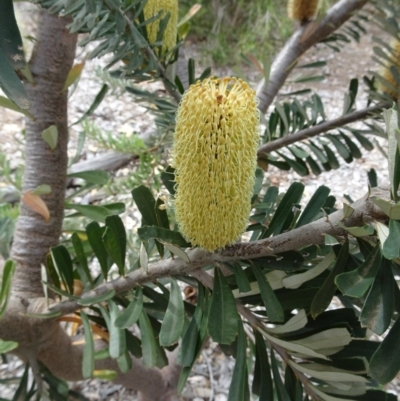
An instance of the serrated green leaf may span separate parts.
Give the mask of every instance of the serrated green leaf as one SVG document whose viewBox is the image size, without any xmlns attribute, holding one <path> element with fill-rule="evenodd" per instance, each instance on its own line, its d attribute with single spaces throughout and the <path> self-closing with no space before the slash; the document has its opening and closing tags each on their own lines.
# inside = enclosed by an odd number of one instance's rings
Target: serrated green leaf
<svg viewBox="0 0 400 401">
<path fill-rule="evenodd" d="M 185 319 L 184 306 L 180 288 L 176 281 L 173 279 L 171 279 L 171 288 L 168 305 L 162 324 L 159 336 L 160 344 L 162 346 L 169 346 L 173 344 L 177 343 L 182 333 L 183 328 Z"/>
<path fill-rule="evenodd" d="M 43 139 L 49 146 L 51 150 L 55 150 L 57 146 L 58 142 L 58 129 L 56 125 L 51 125 L 43 131 L 41 135 Z"/>
<path fill-rule="evenodd" d="M 237 348 L 236 355 L 236 359 L 235 366 L 232 373 L 232 379 L 228 395 L 228 401 L 249 401 L 250 398 L 248 386 L 247 358 L 246 353 L 247 343 L 242 320 L 239 318 L 237 322 L 238 326 L 237 330 L 238 332 Z"/>
<path fill-rule="evenodd" d="M 260 291 L 263 302 L 266 309 L 267 315 L 271 322 L 280 322 L 284 321 L 284 311 L 268 281 L 258 266 L 252 263 L 252 270 L 255 277 L 259 286 Z"/>
<path fill-rule="evenodd" d="M 236 303 L 231 290 L 225 278 L 219 269 L 215 269 L 214 286 L 211 300 L 210 315 L 208 325 L 210 335 L 214 341 L 223 344 L 231 344 L 236 337 L 238 328 L 238 321 L 239 317 L 236 307 Z"/>
<path fill-rule="evenodd" d="M 83 378 L 87 379 L 93 376 L 94 366 L 94 354 L 95 356 L 94 343 L 92 333 L 88 317 L 82 310 L 80 313 L 84 329 L 85 346 L 83 350 L 82 368 L 82 372 Z"/>
<path fill-rule="evenodd" d="M 366 259 L 357 269 L 344 273 L 338 275 L 335 279 L 335 283 L 343 294 L 348 296 L 360 298 L 364 295 L 372 283 L 380 267 L 382 258 L 379 243 L 370 253 Z"/>
<path fill-rule="evenodd" d="M 394 286 L 396 285 L 391 268 L 391 264 L 388 260 L 383 259 L 379 270 L 375 278 L 371 288 L 366 298 L 361 312 L 360 319 L 361 324 L 365 327 L 369 327 L 374 332 L 379 335 L 383 334 L 389 326 L 394 310 Z"/>
<path fill-rule="evenodd" d="M 349 252 L 349 244 L 347 240 L 341 247 L 337 260 L 332 270 L 319 290 L 315 296 L 311 304 L 310 313 L 313 318 L 317 317 L 320 314 L 328 307 L 336 291 L 335 279 L 337 275 L 342 272 L 346 264 L 348 258 Z"/>
<path fill-rule="evenodd" d="M 132 326 L 137 322 L 142 311 L 143 305 L 143 292 L 141 287 L 137 287 L 134 293 L 131 301 L 125 311 L 120 314 L 117 318 L 115 322 L 116 326 L 122 329 L 128 328 Z"/>
<path fill-rule="evenodd" d="M 99 170 L 87 170 L 89 171 L 85 171 L 67 174 L 69 178 L 80 178 L 90 183 L 92 183 L 98 185 L 103 185 L 107 184 L 110 178 L 110 174 L 108 172 Z"/>
<path fill-rule="evenodd" d="M 400 369 L 400 347 L 397 345 L 400 337 L 400 317 L 398 317 L 395 323 L 378 348 L 371 358 L 369 366 L 369 372 L 370 376 L 382 384 L 388 383 L 395 378 Z"/>
</svg>

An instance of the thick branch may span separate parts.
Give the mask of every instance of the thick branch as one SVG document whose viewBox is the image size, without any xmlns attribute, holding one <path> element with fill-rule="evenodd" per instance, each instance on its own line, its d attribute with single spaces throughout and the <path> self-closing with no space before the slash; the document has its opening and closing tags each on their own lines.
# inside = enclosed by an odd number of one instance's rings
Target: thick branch
<svg viewBox="0 0 400 401">
<path fill-rule="evenodd" d="M 366 196 L 351 205 L 355 210 L 350 217 L 343 219 L 343 211 L 340 210 L 309 224 L 271 238 L 250 242 L 237 243 L 213 254 L 198 248 L 187 251 L 191 263 L 187 263 L 180 258 L 163 260 L 148 265 L 148 270 L 140 269 L 125 276 L 101 285 L 95 289 L 84 294 L 82 298 L 87 299 L 106 293 L 113 289 L 118 293 L 127 291 L 138 285 L 153 281 L 160 278 L 178 274 L 188 274 L 214 263 L 256 258 L 273 255 L 291 250 L 300 249 L 306 246 L 323 242 L 325 233 L 334 236 L 342 236 L 347 235 L 346 230 L 339 226 L 338 222 L 347 226 L 359 226 L 371 221 L 385 219 L 386 215 Z M 74 299 L 54 305 L 50 311 L 58 311 L 64 314 L 71 313 L 82 307 Z M 374 195 L 390 200 L 389 189 L 375 189 Z"/>
<path fill-rule="evenodd" d="M 391 107 L 389 103 L 381 104 L 365 108 L 322 123 L 311 127 L 306 128 L 297 132 L 269 142 L 261 146 L 258 150 L 258 154 L 259 156 L 265 153 L 269 153 L 294 143 L 304 140 L 304 139 L 313 137 L 333 129 L 344 126 L 350 123 L 362 120 L 375 114 L 383 111 L 383 109 Z"/>
<path fill-rule="evenodd" d="M 270 77 L 267 84 L 264 79 L 258 84 L 257 95 L 260 100 L 259 106 L 260 112 L 265 112 L 271 104 L 300 57 L 310 48 L 331 34 L 336 30 L 352 16 L 354 12 L 362 8 L 369 0 L 341 0 L 331 7 L 322 22 L 312 21 L 307 24 L 300 27 L 292 36 L 278 55 L 272 65 Z"/>
<path fill-rule="evenodd" d="M 12 249 L 12 259 L 16 261 L 17 267 L 13 285 L 13 291 L 22 293 L 25 297 L 42 295 L 42 289 L 40 269 L 50 248 L 58 243 L 61 232 L 66 181 L 68 132 L 67 119 L 67 91 L 62 91 L 67 75 L 71 68 L 74 60 L 77 36 L 70 34 L 66 27 L 70 19 L 57 17 L 43 10 L 39 26 L 39 31 L 30 64 L 30 68 L 36 85 L 26 84 L 26 90 L 31 102 L 30 112 L 35 116 L 34 120 L 26 119 L 26 143 L 25 166 L 22 189 L 23 193 L 34 189 L 43 183 L 51 186 L 51 193 L 42 197 L 50 213 L 50 218 L 48 222 L 39 214 L 34 212 L 22 202 L 20 215 L 17 221 Z M 54 124 L 58 130 L 58 143 L 53 151 L 41 136 L 43 131 Z"/>
</svg>

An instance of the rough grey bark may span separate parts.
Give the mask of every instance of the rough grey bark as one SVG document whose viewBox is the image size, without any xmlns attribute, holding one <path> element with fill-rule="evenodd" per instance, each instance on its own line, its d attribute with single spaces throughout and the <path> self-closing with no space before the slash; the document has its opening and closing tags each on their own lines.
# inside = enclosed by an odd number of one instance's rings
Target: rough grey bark
<svg viewBox="0 0 400 401">
<path fill-rule="evenodd" d="M 22 189 L 23 193 L 34 189 L 43 183 L 51 186 L 51 193 L 42 197 L 50 212 L 50 219 L 47 223 L 40 214 L 34 212 L 21 202 L 21 211 L 16 226 L 11 257 L 16 263 L 16 271 L 12 291 L 28 297 L 42 295 L 42 285 L 40 281 L 40 268 L 50 247 L 57 244 L 61 233 L 66 180 L 68 131 L 67 120 L 67 91 L 62 91 L 66 78 L 74 60 L 77 36 L 69 34 L 65 26 L 66 20 L 49 14 L 43 10 L 36 44 L 29 64 L 36 85 L 27 84 L 26 89 L 32 105 L 30 112 L 35 116 L 34 120 L 26 119 L 26 140 L 25 169 Z M 58 130 L 58 142 L 56 148 L 52 150 L 40 134 L 51 125 L 56 125 Z"/>
</svg>

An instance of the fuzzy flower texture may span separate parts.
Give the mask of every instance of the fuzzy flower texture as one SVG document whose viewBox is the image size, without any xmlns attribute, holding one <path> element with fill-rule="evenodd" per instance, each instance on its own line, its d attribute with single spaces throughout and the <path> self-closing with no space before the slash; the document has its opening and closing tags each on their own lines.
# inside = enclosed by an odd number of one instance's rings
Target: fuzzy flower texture
<svg viewBox="0 0 400 401">
<path fill-rule="evenodd" d="M 319 0 L 289 0 L 287 6 L 288 15 L 290 19 L 302 21 L 306 21 L 311 19 L 315 17 L 317 13 L 319 4 Z"/>
<path fill-rule="evenodd" d="M 396 80 L 395 74 L 400 77 L 400 38 L 391 41 L 390 46 L 390 54 L 388 51 L 388 60 L 386 60 L 385 66 L 381 68 L 380 74 L 384 81 L 378 81 L 378 88 L 381 92 L 385 92 L 394 99 L 397 100 L 399 97 L 400 89 L 400 85 L 398 81 L 398 77 Z M 393 67 L 398 74 L 392 72 Z"/>
<path fill-rule="evenodd" d="M 164 54 L 176 46 L 178 15 L 178 0 L 148 0 L 143 10 L 145 21 L 157 15 L 162 10 L 161 17 L 150 23 L 146 26 L 149 43 L 153 43 L 156 42 L 160 26 L 160 23 L 167 13 L 170 13 L 169 19 L 162 38 L 163 42 L 161 53 Z"/>
<path fill-rule="evenodd" d="M 176 184 L 175 209 L 176 218 L 182 233 L 192 244 L 212 252 L 236 241 L 246 228 L 251 207 L 259 137 L 259 114 L 255 92 L 242 80 L 228 77 L 223 79 L 209 79 L 192 85 L 184 94 L 177 112 L 173 148 L 172 153 Z"/>
</svg>

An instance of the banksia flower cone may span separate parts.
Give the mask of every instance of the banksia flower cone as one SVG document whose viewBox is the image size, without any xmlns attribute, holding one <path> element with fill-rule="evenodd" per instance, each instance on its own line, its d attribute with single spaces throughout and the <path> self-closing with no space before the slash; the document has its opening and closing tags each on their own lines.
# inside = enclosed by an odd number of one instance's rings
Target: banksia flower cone
<svg viewBox="0 0 400 401">
<path fill-rule="evenodd" d="M 172 156 L 177 186 L 175 200 L 175 215 L 181 231 L 185 238 L 193 244 L 210 251 L 223 247 L 234 242 L 245 230 L 251 208 L 251 198 L 253 191 L 259 136 L 259 114 L 255 92 L 243 80 L 232 78 L 210 79 L 192 85 L 183 96 L 177 112 Z"/>
<path fill-rule="evenodd" d="M 319 4 L 319 0 L 289 0 L 288 2 L 287 9 L 289 18 L 296 20 L 302 21 L 306 21 L 311 19 L 315 17 L 317 13 Z"/>
<path fill-rule="evenodd" d="M 396 79 L 392 71 L 391 72 L 391 68 L 395 67 L 398 73 L 399 78 L 400 76 L 400 38 L 392 41 L 391 45 L 391 49 L 392 53 L 388 54 L 388 55 L 392 61 L 386 60 L 386 66 L 382 68 L 381 73 L 382 78 L 390 84 L 390 86 L 382 82 L 378 81 L 378 90 L 388 93 L 393 99 L 398 99 L 400 91 L 400 83 Z"/>
<path fill-rule="evenodd" d="M 165 17 L 167 13 L 170 13 L 168 23 L 164 31 L 162 40 L 163 42 L 161 53 L 165 53 L 172 49 L 176 44 L 178 17 L 178 0 L 148 0 L 143 10 L 145 21 L 157 15 L 162 9 L 163 11 L 160 18 L 151 23 L 146 26 L 148 38 L 150 43 L 153 43 L 157 41 L 157 35 L 159 31 L 159 27 L 161 20 Z"/>
</svg>

